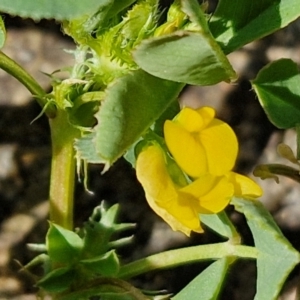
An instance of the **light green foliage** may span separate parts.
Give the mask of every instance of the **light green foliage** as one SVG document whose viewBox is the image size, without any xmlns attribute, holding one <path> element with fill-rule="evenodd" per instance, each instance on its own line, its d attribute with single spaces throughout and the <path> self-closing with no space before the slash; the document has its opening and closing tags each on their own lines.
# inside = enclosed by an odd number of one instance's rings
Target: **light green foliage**
<svg viewBox="0 0 300 300">
<path fill-rule="evenodd" d="M 178 31 L 173 34 L 147 40 L 143 42 L 134 52 L 134 58 L 137 64 L 148 73 L 161 78 L 174 81 L 196 85 L 212 85 L 222 81 L 230 81 L 237 78 L 231 66 L 217 44 L 211 39 L 202 33 L 183 31 Z M 191 55 L 186 55 L 187 52 Z"/>
<path fill-rule="evenodd" d="M 291 245 L 283 235 L 271 216 L 261 203 L 255 200 L 235 198 L 231 201 L 236 210 L 244 214 L 254 239 L 254 246 L 258 253 L 256 254 L 257 266 L 257 290 L 255 300 L 268 299 L 276 299 L 286 278 L 290 272 L 300 261 L 300 255 Z M 235 255 L 241 257 L 245 255 L 245 249 L 241 248 L 241 252 L 238 252 L 240 239 L 229 219 L 224 214 L 209 216 L 201 215 L 201 220 L 204 219 L 204 223 L 213 229 L 218 233 L 229 238 L 232 243 L 232 256 L 230 256 L 226 249 L 226 244 L 212 244 L 216 246 L 211 257 L 224 257 L 209 267 L 199 275 L 177 295 L 172 299 L 176 300 L 185 299 L 196 299 L 191 296 L 201 295 L 201 299 L 217 299 L 221 286 L 226 274 L 229 264 L 235 260 Z M 203 250 L 202 254 L 207 250 Z"/>
<path fill-rule="evenodd" d="M 66 265 L 72 264 L 72 262 L 78 259 L 80 255 L 81 251 L 83 247 L 83 243 L 80 237 L 75 233 L 71 231 L 65 229 L 59 226 L 54 224 L 50 224 L 50 227 L 46 237 L 46 243 L 47 251 L 53 263 L 60 263 Z"/>
<path fill-rule="evenodd" d="M 281 59 L 271 63 L 261 69 L 256 78 L 252 83 L 261 104 L 272 123 L 279 128 L 283 128 L 285 129 L 295 127 L 298 122 L 299 124 L 300 106 L 300 76 L 298 67 L 296 63 L 289 59 Z"/>
<path fill-rule="evenodd" d="M 63 1 L 53 0 L 0 0 L 0 11 L 34 19 L 51 18 L 62 21 L 63 31 L 76 41 L 75 63 L 67 80 L 53 82 L 53 91 L 47 95 L 37 82 L 12 60 L 0 52 L 0 67 L 18 79 L 38 100 L 50 120 L 53 149 L 53 174 L 57 174 L 57 178 L 52 178 L 50 195 L 52 208 L 50 215 L 52 222 L 46 238 L 46 253 L 36 257 L 25 269 L 41 263 L 46 274 L 36 284 L 59 300 L 87 299 L 97 294 L 104 300 L 156 299 L 146 295 L 123 280 L 146 272 L 206 260 L 219 260 L 212 264 L 173 299 L 216 299 L 229 266 L 237 258 L 257 259 L 257 289 L 256 300 L 276 300 L 287 275 L 300 262 L 299 254 L 284 237 L 268 212 L 258 201 L 236 198 L 231 201 L 236 210 L 244 214 L 254 239 L 254 247 L 241 245 L 242 239 L 225 213 L 200 216 L 201 222 L 228 240 L 221 243 L 189 247 L 158 254 L 121 266 L 115 249 L 131 241 L 131 237 L 117 238 L 116 234 L 133 227 L 132 224 L 115 224 L 118 205 L 107 210 L 104 206 L 96 208 L 92 216 L 82 229 L 76 232 L 65 229 L 72 228 L 70 214 L 64 214 L 64 210 L 72 211 L 72 186 L 67 179 L 74 178 L 74 160 L 73 143 L 75 139 L 76 157 L 86 163 L 102 163 L 106 165 L 106 169 L 127 152 L 127 157 L 134 167 L 137 155 L 146 144 L 157 143 L 165 150 L 162 127 L 165 119 L 172 119 L 179 109 L 177 99 L 185 84 L 210 85 L 223 81 L 230 82 L 235 80 L 237 76 L 225 55 L 252 41 L 267 35 L 285 26 L 300 16 L 299 0 L 219 0 L 217 10 L 211 15 L 205 14 L 205 5 L 200 6 L 196 0 L 175 0 L 165 15 L 161 10 L 157 0 L 67 0 Z M 287 58 L 266 65 L 252 83 L 262 105 L 271 121 L 279 128 L 291 128 L 299 124 L 300 106 L 299 72 L 296 64 Z M 190 181 L 171 157 L 166 154 L 166 165 L 172 179 L 179 187 Z M 4 45 L 6 32 L 2 19 L 0 19 L 0 47 Z M 291 178 L 299 177 L 299 172 L 293 168 L 295 173 Z M 68 153 L 59 159 L 58 153 Z M 281 168 L 285 173 L 289 168 Z"/>
<path fill-rule="evenodd" d="M 71 36 L 78 44 L 89 45 L 91 48 L 93 43 L 92 32 L 94 35 L 97 31 L 97 34 L 102 33 L 108 31 L 113 28 L 116 24 L 116 20 L 119 20 L 122 24 L 119 14 L 127 7 L 137 1 L 135 0 L 126 0 L 122 1 L 106 0 L 98 11 L 96 9 L 91 16 L 91 14 L 86 14 L 79 16 L 79 18 L 68 20 L 63 22 L 63 26 L 64 32 Z M 143 13 L 140 17 L 142 18 L 147 15 Z M 110 49 L 112 45 L 108 45 Z M 152 0 L 148 0 L 153 2 Z"/>
<path fill-rule="evenodd" d="M 255 40 L 263 37 L 286 26 L 291 22 L 298 18 L 300 14 L 300 8 L 298 0 L 263 0 L 259 1 L 253 0 L 221 0 L 216 11 L 210 21 L 209 26 L 213 35 L 226 53 L 230 53 L 248 43 Z"/>
<path fill-rule="evenodd" d="M 45 276 L 37 282 L 38 286 L 50 293 L 73 292 L 85 285 L 91 280 L 104 277 L 114 277 L 118 274 L 119 268 L 119 260 L 116 254 L 115 249 L 129 242 L 132 238 L 127 238 L 115 239 L 117 234 L 134 226 L 133 224 L 119 224 L 115 223 L 116 217 L 118 210 L 118 204 L 107 209 L 102 205 L 96 208 L 89 220 L 78 233 L 65 229 L 60 226 L 51 223 L 46 239 L 46 245 L 47 255 L 43 254 L 39 256 L 24 268 L 28 269 L 37 264 L 42 263 L 46 272 Z M 108 281 L 106 284 L 115 285 Z"/>
<path fill-rule="evenodd" d="M 265 299 L 276 299 L 286 278 L 290 272 L 300 261 L 300 255 L 285 238 L 270 214 L 260 202 L 235 198 L 232 202 L 236 210 L 244 214 L 253 236 L 254 240 L 255 246 L 259 252 L 257 260 L 257 289 L 255 298 L 256 300 Z"/>
<path fill-rule="evenodd" d="M 193 1 L 188 4 L 184 4 L 183 8 L 190 20 L 191 21 L 181 28 L 182 30 L 176 31 L 170 34 L 147 40 L 141 43 L 133 53 L 136 63 L 147 72 L 153 75 L 165 79 L 185 83 L 197 85 L 210 85 L 215 84 L 221 81 L 230 81 L 236 79 L 236 75 L 226 57 L 210 34 L 204 14 L 197 3 Z M 173 16 L 171 24 L 174 23 Z"/>
<path fill-rule="evenodd" d="M 130 147 L 125 154 L 124 157 L 132 166 L 134 168 L 136 164 L 136 159 L 138 155 L 142 148 L 153 141 L 159 143 L 161 147 L 166 148 L 163 137 L 163 126 L 166 119 L 173 119 L 180 109 L 179 103 L 176 98 L 165 111 L 161 115 L 154 123 L 147 132 L 143 134 L 143 138 L 141 138 Z M 170 165 L 168 162 L 168 166 Z"/>
<path fill-rule="evenodd" d="M 201 299 L 202 300 L 215 300 L 217 299 L 227 272 L 229 266 L 232 261 L 232 258 L 224 258 L 213 263 L 208 267 L 191 282 L 180 292 L 176 296 L 171 298 L 173 300 Z"/>
<path fill-rule="evenodd" d="M 122 63 L 126 63 L 130 66 L 133 63 L 131 50 L 143 40 L 151 36 L 156 28 L 158 20 L 159 15 L 158 8 L 158 0 L 148 0 L 146 1 L 142 1 L 136 4 L 133 9 L 129 10 L 125 18 L 116 26 L 115 37 L 113 40 L 116 45 L 113 49 L 114 53 L 113 58 L 120 59 Z"/>
<path fill-rule="evenodd" d="M 117 224 L 115 223 L 119 207 L 118 205 L 114 205 L 107 210 L 103 205 L 95 209 L 92 216 L 86 224 L 85 224 L 83 229 L 84 243 L 83 251 L 84 253 L 83 258 L 92 258 L 99 254 L 105 253 L 112 248 L 112 241 L 111 241 L 113 234 L 118 233 L 131 228 L 134 227 L 134 224 Z M 127 243 L 129 241 L 125 238 L 120 240 L 121 244 L 123 242 Z M 95 244 L 95 240 L 99 241 Z"/>
<path fill-rule="evenodd" d="M 225 31 L 230 29 L 232 32 L 236 32 L 248 24 L 256 18 L 263 12 L 264 12 L 281 1 L 267 0 L 256 1 L 254 0 L 239 0 L 241 1 L 233 0 L 220 0 L 218 5 L 213 17 L 214 22 L 212 23 L 214 28 L 215 36 L 218 36 Z"/>
<path fill-rule="evenodd" d="M 80 160 L 87 161 L 87 162 L 97 164 L 97 163 L 102 164 L 100 163 L 104 164 L 105 163 L 105 159 L 101 158 L 96 151 L 95 146 L 94 148 L 95 133 L 91 133 L 93 134 L 87 134 L 80 138 L 81 139 L 76 139 L 74 143 L 74 147 L 76 151 L 77 158 Z"/>
<path fill-rule="evenodd" d="M 116 159 L 123 155 L 128 148 L 138 139 L 167 108 L 177 97 L 183 86 L 177 83 L 159 79 L 139 69 L 120 78 L 106 90 L 106 98 L 96 116 L 99 124 L 95 127 L 96 135 L 96 151 L 100 157 L 104 159 L 107 165 L 111 165 Z"/>
<path fill-rule="evenodd" d="M 251 41 L 283 26 L 295 18 L 300 12 L 291 12 L 280 17 L 282 22 L 278 22 L 278 16 L 287 9 L 286 3 L 291 0 L 278 2 L 268 1 L 257 3 L 249 8 L 249 2 L 245 3 L 234 3 L 241 14 L 229 12 L 227 6 L 232 4 L 225 0 L 220 2 L 217 12 L 207 25 L 207 17 L 195 1 L 177 1 L 171 6 L 166 22 L 157 28 L 157 8 L 152 1 L 141 1 L 130 9 L 120 22 L 113 23 L 109 29 L 96 28 L 100 24 L 106 24 L 110 22 L 108 10 L 92 23 L 88 18 L 69 22 L 65 29 L 82 45 L 88 45 L 92 55 L 82 65 L 81 79 L 89 84 L 76 85 L 76 93 L 70 94 L 72 99 L 66 107 L 73 119 L 75 107 L 79 108 L 93 100 L 101 102 L 96 114 L 97 124 L 90 133 L 77 140 L 75 146 L 79 157 L 89 162 L 104 163 L 108 167 L 127 151 L 130 161 L 134 166 L 136 157 L 142 146 L 151 143 L 159 143 L 163 148 L 162 125 L 166 118 L 171 119 L 179 108 L 171 106 L 186 83 L 205 85 L 234 80 L 236 75 L 221 48 L 227 53 Z M 230 240 L 224 243 L 203 246 L 200 250 L 187 249 L 187 256 L 175 258 L 169 264 L 183 264 L 197 256 L 195 260 L 220 259 L 204 271 L 179 294 L 174 299 L 193 299 L 194 295 L 201 295 L 201 299 L 216 299 L 230 263 L 237 258 L 249 257 L 257 259 L 258 274 L 256 299 L 276 299 L 284 280 L 291 270 L 299 261 L 299 255 L 289 244 L 266 211 L 259 203 L 250 200 L 236 199 L 233 202 L 238 210 L 245 214 L 255 241 L 255 248 L 241 245 L 241 238 L 225 213 L 201 216 L 201 221 L 217 233 Z M 85 226 L 84 243 L 80 265 L 87 272 L 128 278 L 154 268 L 160 268 L 160 264 L 153 257 L 153 267 L 150 258 L 120 268 L 115 252 L 111 250 L 114 244 L 109 241 L 110 230 L 103 232 L 101 223 L 91 221 Z M 269 88 L 268 76 L 259 75 L 255 87 L 264 91 Z M 177 173 L 178 166 L 171 159 L 167 164 L 171 175 Z M 286 74 L 296 74 L 296 67 L 289 63 Z M 95 33 L 93 37 L 88 30 L 79 32 L 80 27 L 93 29 Z M 80 293 L 87 295 L 95 295 L 91 289 Z M 168 265 L 167 258 L 161 259 L 163 268 Z M 272 81 L 272 98 L 269 102 L 273 105 L 274 85 Z M 264 15 L 273 21 L 265 24 Z M 188 178 L 173 179 L 178 183 Z M 107 222 L 115 217 L 107 215 Z M 93 243 L 101 238 L 104 243 Z M 280 74 L 277 81 L 273 81 L 282 82 L 282 78 Z M 210 29 L 217 40 L 213 38 Z M 83 47 L 83 54 L 87 50 Z"/>
<path fill-rule="evenodd" d="M 235 242 L 240 243 L 240 237 L 231 221 L 230 220 L 225 212 L 224 211 L 217 214 L 201 214 L 200 217 L 201 222 L 213 230 L 218 234 Z"/>
<path fill-rule="evenodd" d="M 106 276 L 114 276 L 118 273 L 119 269 L 118 258 L 114 250 L 112 250 L 101 256 L 81 260 L 80 263 L 81 264 L 86 268 L 91 271 L 97 274 L 103 274 Z"/>
<path fill-rule="evenodd" d="M 13 1 L 7 0 L 1 0 L 0 5 L 0 11 L 8 13 L 13 15 L 17 15 L 26 18 L 31 18 L 37 20 L 44 18 L 53 18 L 57 20 L 72 19 L 84 15 L 88 15 L 92 14 L 101 9 L 109 4 L 112 4 L 113 0 L 88 0 L 84 1 L 78 0 L 67 0 L 63 1 L 55 0 L 42 0 L 38 1 L 30 0 L 17 0 Z"/>
<path fill-rule="evenodd" d="M 80 55 L 81 50 L 84 57 L 87 53 L 87 45 L 92 56 L 83 61 L 83 65 L 86 69 L 86 73 L 81 76 L 81 79 L 96 81 L 98 89 L 103 89 L 117 78 L 126 74 L 131 70 L 138 69 L 132 58 L 131 52 L 132 48 L 142 40 L 147 38 L 152 35 L 156 27 L 158 15 L 157 4 L 157 0 L 148 0 L 146 1 L 141 1 L 135 5 L 123 15 L 118 15 L 111 19 L 107 13 L 103 19 L 99 16 L 90 18 L 85 17 L 64 23 L 64 31 L 68 34 L 73 37 L 76 42 L 83 47 L 78 49 Z"/>
</svg>

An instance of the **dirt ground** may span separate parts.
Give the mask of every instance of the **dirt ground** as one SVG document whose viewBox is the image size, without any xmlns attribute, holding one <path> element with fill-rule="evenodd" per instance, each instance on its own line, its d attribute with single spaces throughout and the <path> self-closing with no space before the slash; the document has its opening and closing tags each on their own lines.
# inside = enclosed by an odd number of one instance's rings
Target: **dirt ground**
<svg viewBox="0 0 300 300">
<path fill-rule="evenodd" d="M 40 109 L 24 88 L 10 76 L 0 70 L 0 263 L 0 300 L 9 299 L 28 300 L 35 299 L 35 289 L 30 278 L 20 271 L 20 264 L 25 264 L 34 256 L 26 247 L 27 243 L 42 243 L 47 229 L 49 173 L 51 151 L 48 124 L 46 118 L 42 117 L 31 124 L 32 120 L 40 113 Z M 282 131 L 275 129 L 270 123 L 261 108 L 248 80 L 254 78 L 260 68 L 271 60 L 287 56 L 300 64 L 300 24 L 298 21 L 288 28 L 262 40 L 249 45 L 228 56 L 239 75 L 238 83 L 230 85 L 223 83 L 213 87 L 188 87 L 180 98 L 184 104 L 196 107 L 203 105 L 210 105 L 216 108 L 219 117 L 233 126 L 240 143 L 239 157 L 235 171 L 245 174 L 250 174 L 257 163 L 280 162 L 275 150 L 277 144 L 282 141 L 295 148 L 295 134 L 292 130 Z M 122 158 L 106 174 L 101 175 L 102 166 L 96 165 L 90 166 L 90 175 L 89 186 L 95 195 L 87 194 L 79 182 L 76 188 L 76 202 L 75 207 L 76 225 L 80 226 L 91 213 L 94 207 L 104 198 L 110 204 L 121 203 L 120 220 L 137 223 L 134 244 L 122 249 L 121 256 L 127 261 L 164 250 L 202 243 L 210 243 L 219 241 L 219 237 L 208 231 L 201 235 L 194 235 L 189 239 L 179 233 L 174 232 L 150 210 L 144 198 L 143 190 L 136 180 L 134 171 Z M 34 23 L 30 21 L 6 17 L 6 23 L 8 27 L 7 40 L 3 52 L 12 57 L 35 77 L 45 89 L 50 89 L 49 78 L 44 74 L 72 64 L 73 57 L 62 49 L 74 49 L 74 44 L 61 34 L 59 26 L 51 22 Z M 265 192 L 261 200 L 271 212 L 286 236 L 296 248 L 300 251 L 300 204 L 299 200 L 300 188 L 291 180 L 282 178 L 279 185 L 272 181 L 259 181 Z M 255 262 L 241 261 L 234 265 L 229 275 L 220 300 L 252 300 L 255 293 Z M 175 294 L 207 265 L 200 264 L 146 275 L 135 280 L 135 284 L 147 289 L 166 289 Z M 299 270 L 295 270 L 286 285 L 280 300 L 294 300 L 296 284 L 299 279 Z M 230 212 L 231 217 L 243 235 L 245 243 L 251 243 L 251 237 L 242 217 L 236 213 Z"/>
</svg>

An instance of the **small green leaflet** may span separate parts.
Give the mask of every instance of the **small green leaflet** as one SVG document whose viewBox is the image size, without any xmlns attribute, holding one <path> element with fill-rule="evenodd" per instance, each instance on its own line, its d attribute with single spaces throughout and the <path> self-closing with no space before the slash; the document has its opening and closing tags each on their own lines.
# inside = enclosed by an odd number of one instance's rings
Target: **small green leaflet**
<svg viewBox="0 0 300 300">
<path fill-rule="evenodd" d="M 252 82 L 253 87 L 258 96 L 258 98 L 267 115 L 272 123 L 279 128 L 285 129 L 295 127 L 297 123 L 300 123 L 300 76 L 298 67 L 296 63 L 289 59 L 280 59 L 269 64 L 262 69 L 260 71 L 257 76 Z"/>
<path fill-rule="evenodd" d="M 184 85 L 154 77 L 140 69 L 129 73 L 124 76 L 117 79 L 106 91 L 106 97 L 102 104 L 100 109 L 96 116 L 98 123 L 94 130 L 96 134 L 94 144 L 96 149 L 96 153 L 105 161 L 108 167 L 126 152 L 132 144 L 134 144 L 159 117 L 178 96 Z"/>
<path fill-rule="evenodd" d="M 24 18 L 31 18 L 37 20 L 44 18 L 48 19 L 52 18 L 58 20 L 74 19 L 80 17 L 84 15 L 94 14 L 103 7 L 113 4 L 114 0 L 66 0 L 62 1 L 58 0 L 13 0 L 15 1 L 7 0 L 0 0 L 0 11 L 13 15 L 17 15 Z"/>
<path fill-rule="evenodd" d="M 185 31 L 178 31 L 170 35 L 149 39 L 142 42 L 133 53 L 135 61 L 143 70 L 159 78 L 195 85 L 212 85 L 222 81 L 231 81 L 236 79 L 236 75 L 229 62 L 217 44 L 213 39 L 206 36 L 201 33 L 197 33 Z"/>
<path fill-rule="evenodd" d="M 213 230 L 220 235 L 229 239 L 233 240 L 241 240 L 240 235 L 239 235 L 231 221 L 227 215 L 225 211 L 223 211 L 217 214 L 201 214 L 200 217 L 200 221 L 211 229 Z"/>
<path fill-rule="evenodd" d="M 229 266 L 233 258 L 225 257 L 213 263 L 208 267 L 174 297 L 170 298 L 173 300 L 201 299 L 202 300 L 215 300 L 217 299 L 227 272 Z"/>
<path fill-rule="evenodd" d="M 253 41 L 268 35 L 286 26 L 300 16 L 300 9 L 299 0 L 226 0 L 220 0 L 217 8 L 213 16 L 210 21 L 209 26 L 212 33 L 226 54 L 230 53 L 239 48 Z"/>
<path fill-rule="evenodd" d="M 74 232 L 66 229 L 56 224 L 50 223 L 50 227 L 47 234 L 46 239 L 46 243 L 48 255 L 49 255 L 52 262 L 59 263 L 65 265 L 70 265 L 77 260 L 80 255 L 81 251 L 83 247 L 83 242 L 81 238 Z"/>
</svg>

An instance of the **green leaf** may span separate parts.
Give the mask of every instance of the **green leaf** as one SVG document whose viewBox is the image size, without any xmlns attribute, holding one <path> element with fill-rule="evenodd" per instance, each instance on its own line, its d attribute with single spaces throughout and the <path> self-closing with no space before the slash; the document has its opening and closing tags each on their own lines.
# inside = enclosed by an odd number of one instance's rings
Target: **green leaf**
<svg viewBox="0 0 300 300">
<path fill-rule="evenodd" d="M 135 62 L 143 69 L 147 72 L 157 77 L 178 82 L 197 85 L 210 85 L 215 84 L 221 81 L 232 81 L 237 77 L 228 60 L 211 34 L 209 30 L 205 15 L 196 0 L 181 1 L 182 10 L 187 14 L 191 22 L 186 27 L 187 31 L 177 31 L 169 35 L 162 36 L 142 41 L 133 54 Z"/>
<path fill-rule="evenodd" d="M 98 35 L 101 31 L 109 29 L 114 31 L 110 25 L 110 19 L 112 18 L 124 9 L 137 1 L 135 0 L 125 0 L 121 1 L 107 0 L 103 1 L 103 3 L 98 11 L 96 10 L 92 16 L 84 15 L 63 23 L 63 28 L 65 33 L 69 35 L 79 44 L 87 45 L 93 48 L 93 45 L 95 45 L 95 40 L 91 34 L 94 36 Z M 109 40 L 104 38 L 105 42 L 109 43 Z M 102 48 L 105 47 L 102 40 Z M 109 51 L 107 48 L 103 51 Z M 115 37 L 112 31 L 112 35 Z M 109 49 L 112 47 L 109 45 Z"/>
<path fill-rule="evenodd" d="M 82 136 L 80 139 L 76 139 L 74 145 L 75 151 L 76 149 L 77 154 L 76 156 L 81 159 L 85 160 L 90 163 L 99 164 L 104 164 L 105 160 L 99 156 L 97 152 L 94 143 L 96 134 L 95 132 L 90 134 Z"/>
<path fill-rule="evenodd" d="M 295 250 L 289 242 L 283 235 L 270 214 L 259 201 L 234 198 L 232 202 L 236 209 L 238 211 L 244 214 L 253 235 L 255 246 L 259 252 L 257 259 L 257 290 L 255 298 L 256 300 L 265 299 L 271 300 L 276 299 L 286 278 L 290 272 L 300 261 L 299 253 Z"/>
<path fill-rule="evenodd" d="M 144 40 L 133 53 L 135 62 L 145 71 L 157 77 L 173 81 L 196 85 L 212 85 L 222 81 L 230 81 L 236 79 L 236 75 L 227 58 L 213 38 L 203 33 L 190 32 L 186 31 L 178 31 L 170 35 Z"/>
<path fill-rule="evenodd" d="M 176 100 L 172 102 L 168 108 L 164 112 L 155 122 L 153 127 L 153 131 L 158 135 L 160 136 L 164 136 L 163 130 L 164 124 L 167 119 L 171 120 L 178 114 L 180 110 L 180 106 L 178 101 Z"/>
<path fill-rule="evenodd" d="M 280 1 L 268 0 L 253 1 L 245 0 L 220 0 L 216 9 L 213 16 L 211 24 L 213 27 L 217 35 L 218 32 L 222 33 L 225 30 L 231 29 L 235 32 L 242 28 L 252 21 L 256 19 L 261 13 L 273 6 Z"/>
<path fill-rule="evenodd" d="M 281 59 L 271 63 L 264 67 L 258 74 L 255 80 L 252 81 L 252 85 L 258 96 L 260 102 L 271 122 L 279 128 L 288 128 L 295 127 L 297 123 L 300 123 L 300 74 L 296 63 L 289 59 Z"/>
<path fill-rule="evenodd" d="M 178 96 L 183 87 L 183 85 L 154 77 L 141 70 L 137 70 L 117 79 L 106 91 L 107 95 L 101 106 L 100 110 L 96 115 L 99 124 L 95 127 L 96 137 L 95 144 L 98 155 L 106 161 L 108 167 L 127 151 L 130 146 L 141 136 Z"/>
<path fill-rule="evenodd" d="M 56 269 L 52 271 L 46 275 L 40 280 L 38 281 L 37 286 L 44 289 L 46 291 L 52 293 L 56 293 L 61 292 L 69 288 L 75 277 L 75 271 L 68 267 L 64 267 L 62 268 Z"/>
<path fill-rule="evenodd" d="M 50 257 L 51 261 L 64 264 L 65 265 L 71 264 L 79 258 L 81 251 L 83 247 L 83 242 L 81 238 L 75 233 L 71 231 L 67 230 L 60 226 L 52 223 L 50 223 L 50 227 L 47 234 L 46 239 L 46 243 L 48 254 Z"/>
<path fill-rule="evenodd" d="M 218 299 L 218 295 L 221 289 L 223 281 L 224 281 L 228 267 L 232 261 L 232 258 L 223 258 L 212 264 L 207 268 L 191 282 L 182 290 L 174 297 L 170 298 L 173 300 L 201 299 L 202 300 L 213 300 Z"/>
<path fill-rule="evenodd" d="M 1 16 L 0 17 L 0 47 L 1 49 L 4 45 L 6 38 L 6 32 L 5 25 Z"/>
<path fill-rule="evenodd" d="M 220 43 L 225 53 L 229 53 L 254 40 L 261 38 L 286 26 L 300 16 L 300 8 L 298 0 L 262 0 L 258 1 L 240 0 L 220 0 L 217 8 L 209 24 L 209 26 L 218 43 Z"/>
<path fill-rule="evenodd" d="M 225 212 L 226 211 L 224 211 L 217 214 L 201 214 L 200 217 L 200 221 L 213 230 L 217 233 L 224 237 L 226 237 L 232 240 L 240 240 L 240 236 L 237 232 L 234 226 L 230 220 Z"/>
<path fill-rule="evenodd" d="M 13 0 L 15 1 L 7 0 L 0 0 L 0 11 L 3 12 L 14 15 L 17 15 L 24 18 L 28 17 L 37 20 L 44 18 L 48 19 L 53 18 L 57 20 L 73 19 L 84 15 L 93 14 L 99 10 L 101 10 L 101 8 L 113 3 L 113 0 L 88 0 L 84 1 L 80 0 L 66 0 L 62 1 L 58 0 L 41 0 L 37 1 L 33 0 Z"/>
<path fill-rule="evenodd" d="M 89 259 L 81 260 L 80 263 L 82 265 L 89 270 L 97 274 L 100 274 L 104 276 L 114 276 L 118 273 L 119 269 L 119 261 L 114 249 L 102 255 L 97 257 L 94 257 Z M 93 242 L 97 242 L 99 241 L 95 241 Z"/>
</svg>

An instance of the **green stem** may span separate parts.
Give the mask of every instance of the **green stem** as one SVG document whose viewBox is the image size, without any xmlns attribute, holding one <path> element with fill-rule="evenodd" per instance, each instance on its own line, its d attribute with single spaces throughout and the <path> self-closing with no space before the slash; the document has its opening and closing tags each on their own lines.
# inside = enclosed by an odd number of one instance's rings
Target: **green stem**
<svg viewBox="0 0 300 300">
<path fill-rule="evenodd" d="M 296 127 L 296 136 L 297 146 L 296 153 L 296 157 L 299 162 L 300 158 L 300 123 L 297 123 L 295 129 Z"/>
<path fill-rule="evenodd" d="M 299 170 L 296 169 L 289 166 L 284 165 L 280 164 L 267 164 L 265 165 L 260 165 L 256 166 L 253 172 L 254 176 L 259 177 L 262 179 L 271 178 L 273 178 L 278 184 L 279 182 L 279 178 L 275 175 L 279 175 L 287 177 L 299 183 L 300 183 L 300 177 Z"/>
<path fill-rule="evenodd" d="M 232 256 L 257 259 L 258 251 L 256 248 L 242 245 L 234 245 L 229 242 L 225 242 L 223 243 L 219 243 L 207 245 L 202 245 L 167 251 L 150 256 L 125 265 L 121 268 L 118 277 L 126 280 L 130 278 L 150 271 L 171 268 L 205 260 L 209 260 L 222 258 L 226 256 Z"/>
<path fill-rule="evenodd" d="M 45 109 L 45 114 L 50 118 L 54 118 L 56 111 L 55 105 L 47 101 L 45 97 L 46 93 L 44 90 L 31 75 L 13 60 L 7 56 L 0 50 L 0 68 L 2 69 L 14 77 L 27 88 L 32 95 L 35 96 L 37 101 L 42 108 Z"/>
<path fill-rule="evenodd" d="M 50 221 L 72 231 L 73 227 L 73 204 L 75 173 L 74 139 L 79 136 L 79 131 L 69 124 L 67 113 L 63 110 L 57 110 L 56 118 L 50 119 L 51 136 L 52 140 L 52 159 L 51 170 L 50 193 Z"/>
</svg>

